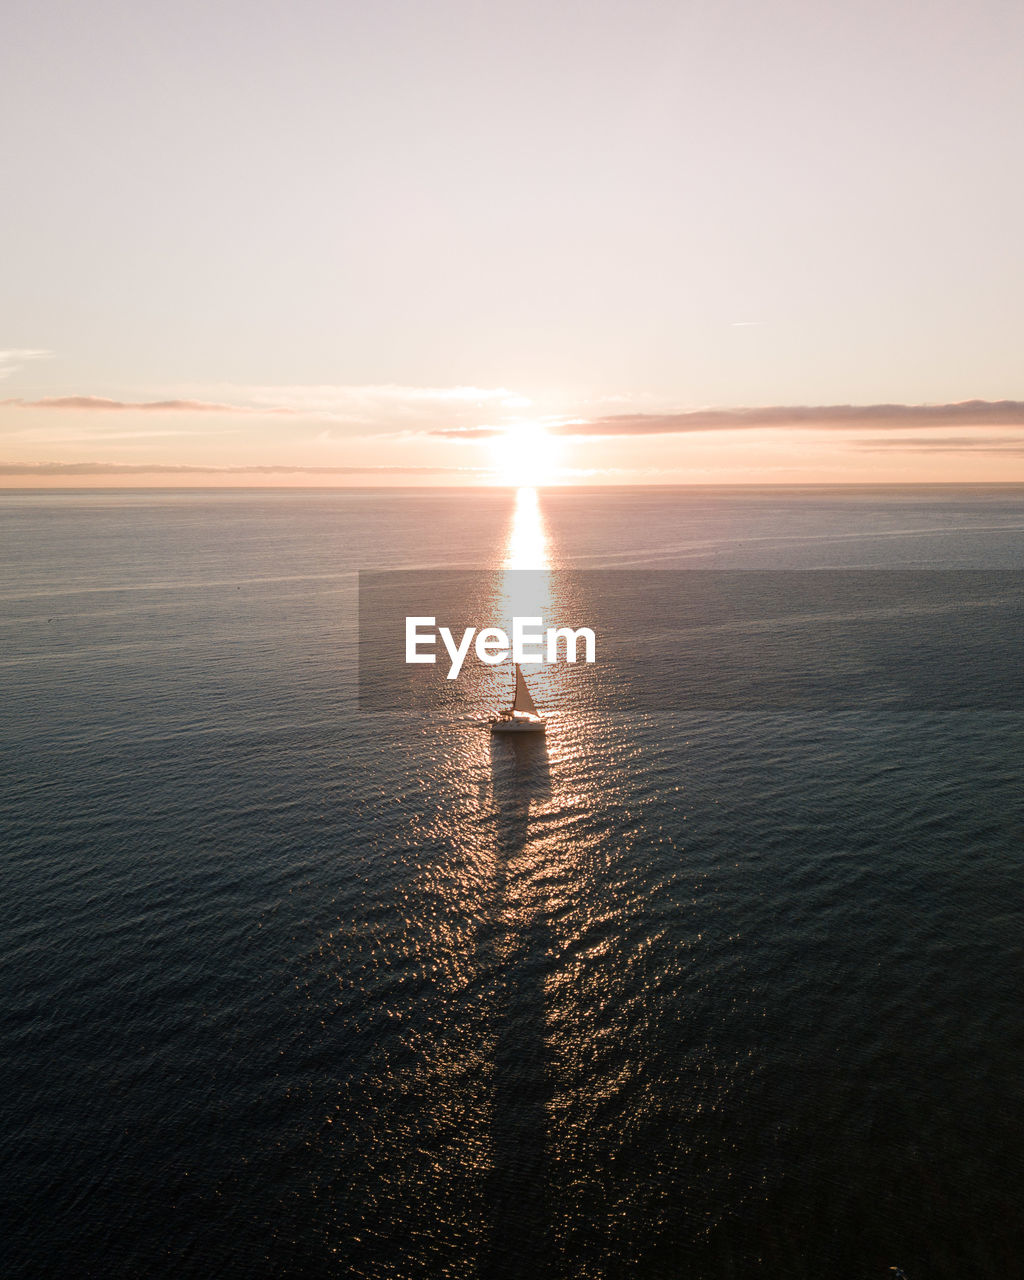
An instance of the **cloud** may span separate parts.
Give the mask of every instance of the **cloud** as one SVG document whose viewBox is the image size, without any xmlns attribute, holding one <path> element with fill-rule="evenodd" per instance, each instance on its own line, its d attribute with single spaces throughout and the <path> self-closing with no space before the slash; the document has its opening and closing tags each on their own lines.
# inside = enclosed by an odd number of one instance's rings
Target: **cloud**
<svg viewBox="0 0 1024 1280">
<path fill-rule="evenodd" d="M 869 451 L 880 451 L 897 450 L 922 453 L 937 452 L 954 453 L 963 452 L 1017 455 L 1024 455 L 1024 437 L 998 436 L 978 436 L 915 437 L 889 437 L 863 440 L 855 442 L 857 448 Z"/>
<path fill-rule="evenodd" d="M 107 429 L 90 431 L 86 430 L 77 431 L 58 428 L 54 430 L 18 430 L 4 433 L 2 439 L 6 443 L 21 447 L 32 445 L 43 448 L 61 445 L 106 445 L 116 441 L 140 441 L 149 442 L 168 439 L 208 441 L 215 434 L 219 439 L 240 434 L 236 428 L 219 430 L 215 433 L 208 428 L 198 430 L 176 429 L 125 430 L 121 431 Z"/>
<path fill-rule="evenodd" d="M 351 413 L 362 414 L 383 409 L 416 410 L 425 408 L 494 405 L 504 408 L 522 409 L 531 405 L 530 399 L 506 387 L 484 388 L 468 385 L 445 387 L 416 386 L 401 384 L 315 384 L 307 385 L 224 387 L 232 396 L 257 405 L 286 405 L 296 412 L 325 413 L 343 417 Z"/>
<path fill-rule="evenodd" d="M 234 386 L 222 385 L 213 389 L 217 399 L 208 397 L 124 400 L 87 394 L 42 397 L 38 399 L 14 398 L 0 400 L 0 408 L 108 413 L 135 412 L 251 415 L 257 417 L 286 416 L 338 423 L 347 428 L 361 428 L 366 435 L 422 434 L 442 423 L 471 425 L 484 412 L 521 410 L 532 404 L 529 399 L 507 388 L 482 388 L 473 386 L 427 387 L 396 385 Z"/>
<path fill-rule="evenodd" d="M 74 463 L 56 462 L 13 464 L 0 462 L 0 475 L 35 476 L 73 476 L 175 474 L 218 475 L 326 475 L 398 474 L 425 475 L 484 473 L 483 468 L 445 466 L 326 466 L 264 465 L 214 466 L 168 464 L 85 462 Z"/>
<path fill-rule="evenodd" d="M 606 415 L 585 419 L 549 422 L 546 428 L 550 434 L 580 437 L 615 436 L 619 437 L 775 428 L 821 429 L 829 430 L 933 428 L 975 426 L 1024 426 L 1024 401 L 971 401 L 931 405 L 902 405 L 898 404 L 811 406 L 770 406 L 696 410 L 674 413 L 641 413 Z M 430 434 L 452 439 L 472 440 L 504 435 L 506 427 L 489 425 L 469 427 L 449 427 L 432 430 Z"/>
<path fill-rule="evenodd" d="M 127 410 L 220 413 L 292 413 L 297 411 L 283 408 L 256 408 L 234 404 L 180 399 L 156 401 L 124 401 L 88 395 L 74 395 L 62 397 L 46 397 L 35 400 L 16 398 L 0 401 L 0 406 L 45 409 L 118 411 Z"/>
<path fill-rule="evenodd" d="M 52 352 L 36 349 L 0 349 L 0 381 L 4 380 L 17 370 L 24 363 L 29 360 L 47 358 L 51 356 Z"/>
<path fill-rule="evenodd" d="M 362 435 L 428 434 L 437 427 L 466 427 L 476 425 L 483 414 L 503 416 L 508 412 L 520 412 L 531 405 L 530 399 L 504 387 L 486 388 L 463 385 L 436 387 L 393 384 L 223 387 L 214 390 L 232 401 L 250 405 L 254 412 L 261 410 L 282 411 L 338 425 L 348 437 L 355 431 Z"/>
<path fill-rule="evenodd" d="M 580 423 L 565 423 L 550 428 L 560 435 L 644 435 L 766 428 L 839 429 L 939 428 L 944 426 L 993 425 L 1024 426 L 1024 401 L 971 401 L 933 405 L 903 405 L 899 404 L 812 406 L 777 406 L 729 409 L 706 409 L 674 414 L 627 414 L 606 416 Z"/>
<path fill-rule="evenodd" d="M 509 426 L 488 425 L 472 427 L 454 427 L 436 428 L 428 430 L 426 434 L 435 437 L 464 441 L 505 437 L 515 424 L 509 424 Z M 549 424 L 546 428 L 549 432 L 558 430 Z"/>
</svg>

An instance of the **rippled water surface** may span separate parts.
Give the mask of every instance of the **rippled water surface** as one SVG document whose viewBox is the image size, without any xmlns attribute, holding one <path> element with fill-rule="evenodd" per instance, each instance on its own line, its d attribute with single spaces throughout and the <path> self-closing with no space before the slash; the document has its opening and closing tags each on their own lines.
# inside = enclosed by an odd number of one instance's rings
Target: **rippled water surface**
<svg viewBox="0 0 1024 1280">
<path fill-rule="evenodd" d="M 1024 569 L 1024 494 L 1018 491 L 661 491 L 203 492 L 9 494 L 0 498 L 0 634 L 5 758 L 0 926 L 0 1097 L 6 1218 L 0 1252 L 5 1277 L 269 1276 L 614 1278 L 839 1277 L 1008 1277 L 1020 1271 L 1024 1111 L 1024 898 L 1024 719 L 1017 708 L 893 713 L 882 704 L 840 710 L 621 714 L 613 697 L 560 706 L 549 684 L 547 744 L 495 740 L 465 719 L 360 713 L 356 701 L 356 570 L 398 568 L 611 568 Z"/>
</svg>

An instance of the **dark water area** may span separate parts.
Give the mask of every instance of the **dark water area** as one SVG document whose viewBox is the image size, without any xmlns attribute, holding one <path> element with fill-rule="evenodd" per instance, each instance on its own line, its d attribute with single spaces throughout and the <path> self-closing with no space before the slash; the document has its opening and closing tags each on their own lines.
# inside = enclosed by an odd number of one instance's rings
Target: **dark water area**
<svg viewBox="0 0 1024 1280">
<path fill-rule="evenodd" d="M 545 490 L 531 507 L 510 491 L 234 491 L 10 493 L 0 497 L 0 670 L 3 679 L 0 944 L 0 1116 L 4 1202 L 0 1273 L 6 1277 L 283 1276 L 573 1278 L 889 1277 L 899 1265 L 910 1280 L 1016 1275 L 1024 1249 L 1018 1187 L 1024 1179 L 1023 987 L 1024 717 L 1018 707 L 894 709 L 882 699 L 848 707 L 622 711 L 613 698 L 562 702 L 539 678 L 547 742 L 500 741 L 464 718 L 357 709 L 357 570 L 503 568 L 539 551 L 551 568 L 601 570 L 1024 570 L 1024 491 L 1008 488 L 897 490 Z M 974 628 L 970 661 L 984 662 L 986 634 Z"/>
</svg>

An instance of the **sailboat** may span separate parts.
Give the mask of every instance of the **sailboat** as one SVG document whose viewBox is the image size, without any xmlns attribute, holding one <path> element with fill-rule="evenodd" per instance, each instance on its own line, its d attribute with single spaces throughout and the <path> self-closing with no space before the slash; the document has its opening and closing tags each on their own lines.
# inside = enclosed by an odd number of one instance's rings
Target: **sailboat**
<svg viewBox="0 0 1024 1280">
<path fill-rule="evenodd" d="M 545 733 L 545 721 L 538 712 L 519 665 L 515 663 L 516 680 L 515 695 L 512 704 L 491 721 L 491 732 L 520 732 Z"/>
</svg>

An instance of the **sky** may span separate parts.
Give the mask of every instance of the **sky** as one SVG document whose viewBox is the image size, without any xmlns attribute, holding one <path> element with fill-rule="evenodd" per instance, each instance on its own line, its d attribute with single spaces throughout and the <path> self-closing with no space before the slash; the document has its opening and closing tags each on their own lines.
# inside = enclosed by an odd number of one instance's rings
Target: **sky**
<svg viewBox="0 0 1024 1280">
<path fill-rule="evenodd" d="M 374 1 L 7 2 L 0 65 L 6 192 L 0 212 L 0 485 L 678 483 L 1024 481 L 1024 6 L 998 0 L 825 4 L 800 0 Z"/>
</svg>

